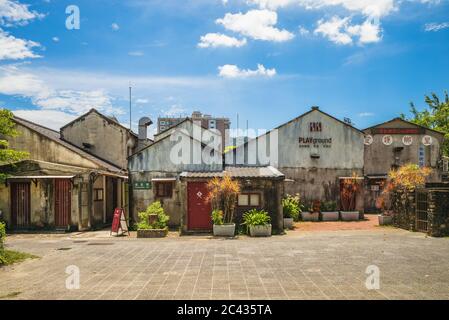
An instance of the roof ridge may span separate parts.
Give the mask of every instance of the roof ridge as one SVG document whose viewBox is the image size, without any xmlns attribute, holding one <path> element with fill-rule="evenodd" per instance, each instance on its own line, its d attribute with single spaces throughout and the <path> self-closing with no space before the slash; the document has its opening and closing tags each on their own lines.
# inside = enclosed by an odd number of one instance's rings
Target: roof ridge
<svg viewBox="0 0 449 320">
<path fill-rule="evenodd" d="M 55 130 L 45 126 L 29 120 L 25 119 L 21 117 L 19 117 L 15 115 L 14 114 L 14 118 L 17 119 L 21 120 L 42 128 L 53 132 L 56 133 L 60 134 L 60 131 Z"/>
</svg>

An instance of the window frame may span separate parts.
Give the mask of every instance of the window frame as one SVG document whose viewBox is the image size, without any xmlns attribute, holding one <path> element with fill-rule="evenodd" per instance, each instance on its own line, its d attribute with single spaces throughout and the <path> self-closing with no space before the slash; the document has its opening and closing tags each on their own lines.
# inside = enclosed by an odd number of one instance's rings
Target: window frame
<svg viewBox="0 0 449 320">
<path fill-rule="evenodd" d="M 162 199 L 167 198 L 172 198 L 173 196 L 174 182 L 172 181 L 155 181 L 153 182 L 154 186 L 154 194 L 155 198 Z M 160 189 L 159 188 L 160 185 L 164 185 L 163 190 L 163 195 L 159 194 Z M 169 189 L 167 189 L 167 186 L 169 186 Z"/>
<path fill-rule="evenodd" d="M 104 192 L 103 188 L 94 188 L 93 193 L 93 200 L 96 201 L 104 201 Z M 101 197 L 99 196 L 100 194 L 101 196 Z"/>
<path fill-rule="evenodd" d="M 239 194 L 237 200 L 237 206 L 240 207 L 254 207 L 252 208 L 260 207 L 261 205 L 261 193 L 257 192 L 243 192 Z M 239 205 L 239 198 L 241 195 L 245 195 L 248 196 L 248 205 Z M 251 196 L 255 196 L 253 195 L 257 195 L 258 199 L 258 203 L 257 205 L 253 205 L 251 202 Z"/>
</svg>

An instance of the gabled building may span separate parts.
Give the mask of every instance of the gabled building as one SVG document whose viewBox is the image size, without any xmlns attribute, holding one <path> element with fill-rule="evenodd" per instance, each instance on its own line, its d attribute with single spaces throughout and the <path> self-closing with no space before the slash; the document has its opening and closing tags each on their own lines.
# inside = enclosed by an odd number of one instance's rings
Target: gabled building
<svg viewBox="0 0 449 320">
<path fill-rule="evenodd" d="M 127 158 L 139 149 L 151 144 L 153 141 L 147 138 L 146 129 L 149 124 L 144 122 L 139 124 L 140 139 L 134 132 L 120 124 L 116 118 L 106 116 L 94 109 L 91 110 L 63 126 L 60 131 L 62 139 L 93 155 L 106 160 L 120 168 L 126 170 L 127 166 Z"/>
<path fill-rule="evenodd" d="M 365 175 L 367 179 L 365 190 L 365 211 L 370 212 L 379 210 L 375 207 L 376 200 L 380 194 L 390 171 L 408 163 L 416 164 L 422 167 L 429 167 L 433 169 L 433 174 L 429 177 L 428 182 L 440 182 L 447 174 L 447 167 L 445 159 L 442 155 L 441 147 L 444 140 L 444 133 L 433 130 L 410 122 L 400 118 L 395 118 L 391 120 L 368 128 L 364 130 L 365 136 L 365 151 L 364 156 L 365 170 Z"/>
<path fill-rule="evenodd" d="M 9 229 L 38 229 L 42 228 L 70 230 L 83 230 L 112 222 L 114 207 L 127 207 L 128 196 L 126 187 L 127 175 L 126 170 L 79 147 L 74 143 L 69 142 L 58 132 L 18 117 L 13 118 L 19 135 L 15 137 L 7 137 L 11 148 L 29 152 L 29 159 L 12 165 L 5 165 L 0 167 L 0 171 L 10 173 L 6 183 L 0 186 L 0 209 Z"/>
<path fill-rule="evenodd" d="M 214 132 L 194 123 L 190 118 L 185 120 L 155 136 L 154 143 L 132 155 L 129 159 L 129 173 L 131 188 L 130 202 L 134 219 L 137 219 L 137 213 L 144 210 L 150 204 L 155 201 L 160 201 L 170 218 L 169 225 L 180 227 L 183 232 L 210 231 L 212 227 L 211 214 L 211 206 L 206 200 L 208 191 L 205 184 L 215 177 L 221 177 L 226 174 L 239 181 L 242 189 L 236 208 L 236 219 L 239 220 L 244 212 L 253 208 L 266 209 L 271 215 L 274 230 L 283 231 L 281 199 L 284 175 L 274 168 L 265 166 L 251 168 L 235 166 L 226 166 L 223 161 L 221 141 L 222 137 Z M 209 144 L 211 140 L 218 141 L 218 144 Z"/>
<path fill-rule="evenodd" d="M 341 183 L 343 179 L 355 175 L 363 182 L 364 156 L 364 133 L 351 125 L 340 120 L 324 112 L 317 107 L 312 107 L 311 110 L 283 124 L 254 139 L 250 140 L 237 148 L 234 153 L 235 158 L 227 162 L 232 161 L 237 164 L 243 164 L 247 166 L 259 166 L 270 165 L 274 167 L 285 175 L 284 194 L 300 194 L 303 202 L 309 204 L 314 200 L 327 201 L 334 201 L 339 205 L 340 201 Z M 357 210 L 363 211 L 363 195 L 361 192 L 356 199 Z M 267 156 L 261 159 L 260 154 Z M 258 155 L 256 163 L 254 155 Z"/>
</svg>

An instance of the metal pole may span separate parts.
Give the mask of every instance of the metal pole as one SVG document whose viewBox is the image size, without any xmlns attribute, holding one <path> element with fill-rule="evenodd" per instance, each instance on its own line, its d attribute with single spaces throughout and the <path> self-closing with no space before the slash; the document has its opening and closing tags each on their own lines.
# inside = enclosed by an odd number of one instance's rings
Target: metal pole
<svg viewBox="0 0 449 320">
<path fill-rule="evenodd" d="M 129 108 L 130 124 L 130 130 L 132 130 L 132 102 L 131 98 L 132 96 L 132 88 L 130 84 L 129 86 Z"/>
</svg>

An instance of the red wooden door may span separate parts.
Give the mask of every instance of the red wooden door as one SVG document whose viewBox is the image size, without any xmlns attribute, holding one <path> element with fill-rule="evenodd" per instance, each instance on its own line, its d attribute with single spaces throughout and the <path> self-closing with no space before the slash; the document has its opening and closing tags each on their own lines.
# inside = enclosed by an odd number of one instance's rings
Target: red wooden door
<svg viewBox="0 0 449 320">
<path fill-rule="evenodd" d="M 31 219 L 30 206 L 30 183 L 26 182 L 27 183 L 20 182 L 14 183 L 14 181 L 11 185 L 11 204 L 12 224 L 13 228 L 26 228 L 30 226 Z"/>
<path fill-rule="evenodd" d="M 55 227 L 66 227 L 70 225 L 71 203 L 71 181 L 68 179 L 55 179 L 54 185 L 55 187 Z"/>
<path fill-rule="evenodd" d="M 211 207 L 210 203 L 205 200 L 208 192 L 205 182 L 188 182 L 188 230 L 209 230 L 212 228 L 211 215 Z"/>
</svg>

